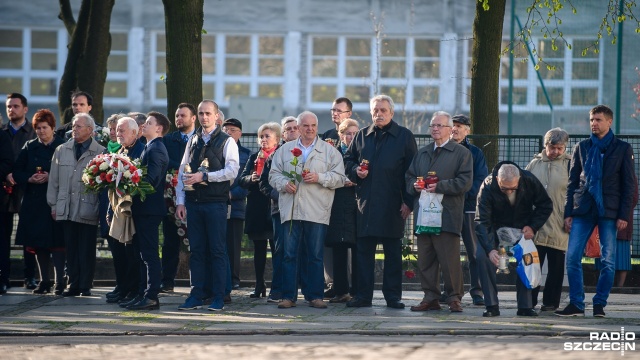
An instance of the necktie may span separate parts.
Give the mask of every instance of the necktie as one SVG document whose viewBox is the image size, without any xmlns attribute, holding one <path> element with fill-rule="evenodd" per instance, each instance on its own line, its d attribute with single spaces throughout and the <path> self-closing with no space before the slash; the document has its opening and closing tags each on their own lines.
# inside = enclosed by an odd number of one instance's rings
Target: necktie
<svg viewBox="0 0 640 360">
<path fill-rule="evenodd" d="M 82 155 L 82 144 L 80 143 L 76 143 L 75 146 L 75 152 L 76 160 L 79 160 Z"/>
<path fill-rule="evenodd" d="M 440 147 L 436 147 L 435 152 L 436 156 L 438 156 L 442 150 L 442 148 Z"/>
<path fill-rule="evenodd" d="M 185 134 L 183 134 L 182 137 L 183 143 L 187 143 L 188 139 L 188 136 Z"/>
</svg>

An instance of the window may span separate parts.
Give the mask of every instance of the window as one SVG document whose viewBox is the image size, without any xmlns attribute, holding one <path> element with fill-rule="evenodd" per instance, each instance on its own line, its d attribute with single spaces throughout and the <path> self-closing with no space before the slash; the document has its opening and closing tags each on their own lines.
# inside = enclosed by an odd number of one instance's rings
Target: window
<svg viewBox="0 0 640 360">
<path fill-rule="evenodd" d="M 206 34 L 202 38 L 202 44 L 203 98 L 214 99 L 218 104 L 223 106 L 228 105 L 230 98 L 234 96 L 256 96 L 278 98 L 283 96 L 284 74 L 284 61 L 285 45 L 284 36 L 276 35 Z M 155 48 L 155 65 L 152 77 L 156 85 L 153 97 L 154 102 L 160 104 L 164 103 L 166 98 L 166 87 L 161 78 L 166 72 L 165 66 L 166 60 L 165 37 L 163 33 L 156 33 L 154 37 L 156 42 L 151 46 Z"/>
<path fill-rule="evenodd" d="M 104 88 L 104 94 L 105 100 L 111 98 L 118 99 L 126 99 L 128 96 L 128 89 L 127 85 L 129 77 L 128 70 L 128 34 L 124 32 L 117 32 L 111 31 L 111 49 L 107 64 L 107 77 Z M 108 103 L 111 101 L 105 101 Z"/>
<path fill-rule="evenodd" d="M 602 78 L 602 53 L 595 53 L 592 48 L 582 57 L 582 51 L 593 44 L 593 39 L 586 39 L 565 37 L 572 44 L 572 49 L 559 45 L 554 52 L 550 39 L 536 39 L 536 55 L 543 58 L 544 62 L 540 63 L 538 73 L 531 61 L 528 48 L 517 45 L 514 49 L 514 59 L 512 72 L 510 67 L 508 54 L 501 57 L 500 82 L 500 111 L 507 111 L 509 96 L 509 77 L 512 73 L 513 80 L 512 103 L 514 111 L 548 111 L 550 103 L 556 109 L 564 109 L 589 108 L 595 104 L 599 103 Z M 467 58 L 466 66 L 469 77 L 465 81 L 466 85 L 470 87 L 471 50 L 472 42 L 468 41 L 465 49 Z M 506 39 L 503 43 L 503 50 L 510 43 Z M 556 68 L 549 71 L 547 65 Z M 468 106 L 468 97 L 464 100 Z"/>
<path fill-rule="evenodd" d="M 398 106 L 403 106 L 408 110 L 424 109 L 424 105 L 440 105 L 440 41 L 436 39 L 412 38 L 403 37 L 399 38 L 386 37 L 380 40 L 378 53 L 376 39 L 372 37 L 320 36 L 310 36 L 309 43 L 307 102 L 313 107 L 326 108 L 336 97 L 347 96 L 354 104 L 354 108 L 361 110 L 368 109 L 368 101 L 375 91 L 373 81 L 377 78 L 380 93 L 384 93 L 392 97 Z"/>
</svg>

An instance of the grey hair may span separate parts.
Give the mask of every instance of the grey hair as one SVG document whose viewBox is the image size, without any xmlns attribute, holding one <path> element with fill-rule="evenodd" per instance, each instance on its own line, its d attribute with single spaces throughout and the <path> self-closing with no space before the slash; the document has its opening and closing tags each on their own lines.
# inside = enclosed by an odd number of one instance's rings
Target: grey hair
<svg viewBox="0 0 640 360">
<path fill-rule="evenodd" d="M 430 121 L 430 125 L 432 123 L 434 119 L 438 116 L 443 116 L 447 117 L 447 124 L 449 127 L 453 127 L 453 123 L 452 116 L 448 113 L 444 111 L 435 111 Z"/>
<path fill-rule="evenodd" d="M 281 127 L 284 128 L 286 124 L 293 121 L 297 121 L 296 117 L 292 116 L 287 116 L 282 119 L 281 120 Z"/>
<path fill-rule="evenodd" d="M 127 116 L 119 119 L 118 120 L 118 124 L 127 124 L 129 129 L 132 130 L 132 129 L 137 133 L 139 128 L 138 123 L 132 118 Z"/>
<path fill-rule="evenodd" d="M 345 118 L 339 126 L 338 133 L 342 135 L 343 134 L 344 134 L 349 127 L 355 126 L 359 128 L 359 124 L 356 120 L 349 118 L 346 119 Z"/>
<path fill-rule="evenodd" d="M 504 181 L 510 182 L 516 180 L 520 178 L 520 173 L 518 167 L 512 164 L 505 164 L 500 167 L 498 171 L 497 178 Z"/>
<path fill-rule="evenodd" d="M 127 115 L 120 113 L 116 113 L 118 114 L 113 114 L 108 117 L 105 123 L 105 124 L 108 128 L 111 124 L 117 124 L 117 121 L 121 118 L 126 116 Z"/>
<path fill-rule="evenodd" d="M 126 116 L 131 117 L 138 125 L 139 126 L 145 123 L 147 118 L 146 114 L 139 112 L 131 112 L 126 115 Z"/>
<path fill-rule="evenodd" d="M 220 110 L 218 109 L 219 116 L 219 120 L 218 121 L 224 122 L 225 118 L 225 114 Z"/>
<path fill-rule="evenodd" d="M 276 137 L 276 143 L 279 143 L 281 139 L 281 129 L 280 125 L 276 122 L 270 122 L 263 124 L 258 128 L 257 135 L 257 141 L 259 145 L 260 143 L 260 134 L 265 130 L 269 130 L 273 131 Z"/>
<path fill-rule="evenodd" d="M 77 113 L 72 119 L 72 124 L 79 119 L 84 119 L 85 123 L 85 125 L 91 128 L 91 129 L 95 129 L 96 125 L 94 119 L 90 114 L 86 113 Z"/>
<path fill-rule="evenodd" d="M 386 101 L 388 102 L 390 107 L 390 111 L 393 112 L 394 110 L 394 104 L 393 100 L 390 96 L 382 94 L 381 95 L 377 95 L 370 99 L 370 110 L 373 109 L 374 103 L 374 102 L 381 101 Z"/>
<path fill-rule="evenodd" d="M 317 115 L 310 111 L 304 111 L 298 115 L 297 120 L 298 125 L 300 125 L 301 121 L 306 117 L 308 116 L 312 116 L 315 119 L 316 123 L 317 124 L 318 124 L 318 120 Z"/>
<path fill-rule="evenodd" d="M 558 127 L 551 129 L 545 134 L 544 139 L 544 144 L 545 146 L 549 144 L 554 145 L 564 145 L 568 142 L 569 138 L 569 134 L 564 130 Z"/>
</svg>

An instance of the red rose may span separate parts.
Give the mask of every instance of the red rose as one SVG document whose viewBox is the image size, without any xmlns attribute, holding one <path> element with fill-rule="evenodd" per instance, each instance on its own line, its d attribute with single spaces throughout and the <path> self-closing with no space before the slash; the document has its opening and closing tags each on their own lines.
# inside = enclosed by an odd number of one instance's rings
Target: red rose
<svg viewBox="0 0 640 360">
<path fill-rule="evenodd" d="M 99 169 L 97 165 L 96 167 L 93 168 L 92 172 L 94 175 L 98 173 Z"/>
<path fill-rule="evenodd" d="M 101 173 L 99 177 L 100 177 L 101 181 L 105 181 L 106 179 L 106 173 Z"/>
<path fill-rule="evenodd" d="M 131 181 L 135 184 L 137 184 L 140 180 L 140 175 L 139 177 L 138 173 L 134 173 L 131 178 Z"/>
<path fill-rule="evenodd" d="M 291 150 L 291 154 L 292 153 L 294 157 L 298 157 L 302 155 L 302 153 L 301 149 L 297 148 L 295 148 Z"/>
<path fill-rule="evenodd" d="M 110 183 L 113 181 L 113 174 L 107 174 L 106 177 L 106 181 Z"/>
<path fill-rule="evenodd" d="M 411 270 L 406 270 L 405 273 L 405 277 L 409 279 L 413 279 L 415 276 L 415 272 Z"/>
<path fill-rule="evenodd" d="M 178 182 L 178 180 L 177 176 L 173 176 L 171 180 L 171 185 L 174 187 L 176 187 Z"/>
<path fill-rule="evenodd" d="M 129 171 L 132 173 L 138 170 L 137 169 L 135 166 L 131 165 L 129 168 Z"/>
</svg>

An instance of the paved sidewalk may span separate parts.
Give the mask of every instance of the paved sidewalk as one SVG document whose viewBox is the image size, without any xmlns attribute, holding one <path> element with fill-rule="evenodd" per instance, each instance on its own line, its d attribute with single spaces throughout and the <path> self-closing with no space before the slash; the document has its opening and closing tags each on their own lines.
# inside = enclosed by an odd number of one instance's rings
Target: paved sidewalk
<svg viewBox="0 0 640 360">
<path fill-rule="evenodd" d="M 473 306 L 467 294 L 462 301 L 464 312 L 451 314 L 448 310 L 424 312 L 411 312 L 408 307 L 419 303 L 423 294 L 418 291 L 407 291 L 403 293 L 406 310 L 387 309 L 381 291 L 375 291 L 373 308 L 348 308 L 343 304 L 329 304 L 328 309 L 321 310 L 309 307 L 300 299 L 296 308 L 278 309 L 276 305 L 266 303 L 266 299 L 249 299 L 249 288 L 242 288 L 232 293 L 233 302 L 220 312 L 212 312 L 205 309 L 180 312 L 176 307 L 186 299 L 188 288 L 180 287 L 172 294 L 160 297 L 161 307 L 159 311 L 127 311 L 113 304 L 106 304 L 104 294 L 112 288 L 99 287 L 92 290 L 93 296 L 69 298 L 51 295 L 37 296 L 22 288 L 12 287 L 7 294 L 0 296 L 0 336 L 43 336 L 126 335 L 130 334 L 151 335 L 175 334 L 182 335 L 302 334 L 432 335 L 586 336 L 591 331 L 620 331 L 621 325 L 628 332 L 640 333 L 640 296 L 632 294 L 611 294 L 604 318 L 593 318 L 589 301 L 594 294 L 587 294 L 587 317 L 560 318 L 547 311 L 535 318 L 516 316 L 515 291 L 499 292 L 501 316 L 489 319 L 481 317 L 484 307 Z"/>
</svg>

